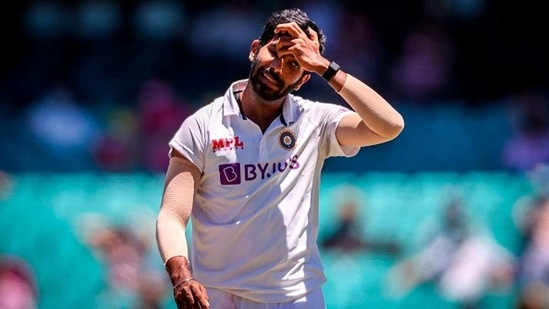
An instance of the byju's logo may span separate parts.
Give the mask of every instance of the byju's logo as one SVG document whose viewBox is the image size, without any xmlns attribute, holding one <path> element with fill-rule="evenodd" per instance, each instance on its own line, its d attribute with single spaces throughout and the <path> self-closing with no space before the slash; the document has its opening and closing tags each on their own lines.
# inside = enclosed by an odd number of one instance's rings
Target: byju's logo
<svg viewBox="0 0 549 309">
<path fill-rule="evenodd" d="M 220 181 L 222 185 L 236 185 L 241 183 L 241 178 L 240 163 L 233 163 L 231 164 L 223 164 L 219 166 Z"/>
<path fill-rule="evenodd" d="M 289 169 L 292 170 L 299 169 L 300 165 L 298 161 L 298 156 L 295 155 L 282 162 L 270 162 L 251 164 L 244 164 L 241 170 L 241 164 L 239 163 L 223 164 L 219 166 L 220 183 L 223 185 L 237 185 L 241 183 L 243 178 L 246 182 L 258 179 L 264 180 L 272 177 Z"/>
</svg>

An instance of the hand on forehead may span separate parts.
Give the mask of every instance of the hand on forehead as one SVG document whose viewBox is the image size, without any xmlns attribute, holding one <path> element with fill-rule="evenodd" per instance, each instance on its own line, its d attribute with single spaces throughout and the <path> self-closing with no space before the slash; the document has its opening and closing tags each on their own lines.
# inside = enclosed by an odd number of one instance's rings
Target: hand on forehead
<svg viewBox="0 0 549 309">
<path fill-rule="evenodd" d="M 312 40 L 317 40 L 317 33 L 310 28 L 307 29 L 307 32 L 303 31 L 296 22 L 292 22 L 288 23 L 278 24 L 274 31 L 275 35 L 280 37 L 288 35 L 293 38 L 299 38 L 299 37 L 303 38 L 305 37 Z"/>
</svg>

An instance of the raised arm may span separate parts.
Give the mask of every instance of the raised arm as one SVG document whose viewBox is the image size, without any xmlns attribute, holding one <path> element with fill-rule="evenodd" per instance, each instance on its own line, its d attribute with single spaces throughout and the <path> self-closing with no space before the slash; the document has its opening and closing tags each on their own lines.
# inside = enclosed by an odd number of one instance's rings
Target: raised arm
<svg viewBox="0 0 549 309">
<path fill-rule="evenodd" d="M 381 95 L 364 83 L 341 69 L 335 69 L 330 61 L 322 56 L 320 52 L 318 34 L 310 28 L 306 33 L 295 22 L 279 24 L 275 31 L 280 37 L 277 50 L 279 56 L 293 56 L 307 72 L 314 73 L 326 79 L 330 85 L 351 107 L 356 113 L 345 116 L 339 124 L 336 135 L 340 144 L 344 146 L 367 146 L 382 143 L 393 139 L 398 136 L 405 126 L 403 118 Z"/>
<path fill-rule="evenodd" d="M 355 113 L 345 116 L 340 122 L 336 132 L 336 135 L 340 144 L 346 146 L 365 146 L 383 143 L 395 138 L 400 134 L 404 127 L 404 120 L 401 114 L 397 111 L 380 95 L 374 90 L 364 83 L 351 75 L 339 70 L 329 83 L 353 109 Z"/>
</svg>

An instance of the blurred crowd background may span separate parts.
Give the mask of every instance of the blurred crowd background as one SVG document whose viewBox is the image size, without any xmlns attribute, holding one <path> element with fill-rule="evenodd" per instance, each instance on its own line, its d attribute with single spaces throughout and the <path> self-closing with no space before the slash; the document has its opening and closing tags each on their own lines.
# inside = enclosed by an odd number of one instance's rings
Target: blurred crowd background
<svg viewBox="0 0 549 309">
<path fill-rule="evenodd" d="M 546 13 L 536 1 L 513 2 L 486 0 L 310 1 L 214 1 L 143 0 L 139 1 L 90 0 L 84 1 L 18 1 L 7 5 L 0 13 L 6 25 L 0 28 L 3 44 L 0 74 L 0 234 L 5 240 L 0 246 L 0 308 L 172 308 L 170 288 L 154 245 L 154 223 L 167 161 L 167 143 L 185 117 L 223 93 L 233 80 L 247 78 L 250 63 L 247 57 L 251 41 L 260 36 L 264 22 L 273 10 L 298 6 L 307 12 L 327 34 L 326 58 L 335 60 L 348 72 L 360 78 L 382 93 L 404 116 L 407 128 L 394 142 L 363 149 L 354 159 L 331 159 L 325 164 L 321 237 L 329 277 L 327 300 L 330 308 L 409 308 L 413 307 L 484 308 L 520 308 L 547 308 L 549 261 L 546 218 L 549 151 L 549 116 L 547 24 Z M 345 104 L 321 78 L 315 77 L 295 94 L 317 100 Z M 333 196 L 365 197 L 343 201 Z M 356 232 L 356 219 L 367 226 Z M 535 283 L 533 289 L 523 289 L 530 280 Z M 341 193 L 351 183 L 354 191 Z M 345 273 L 347 286 L 340 283 Z"/>
<path fill-rule="evenodd" d="M 326 56 L 337 61 L 349 72 L 363 79 L 389 99 L 406 117 L 407 127 L 400 140 L 360 153 L 365 170 L 414 170 L 521 169 L 532 167 L 532 161 L 549 159 L 546 142 L 538 152 L 530 148 L 542 143 L 548 131 L 547 90 L 548 48 L 544 38 L 546 24 L 543 11 L 532 0 L 519 5 L 489 0 L 333 1 L 130 1 L 89 0 L 68 2 L 52 1 L 19 1 L 3 12 L 10 26 L 2 28 L 5 45 L 0 81 L 1 127 L 0 136 L 6 141 L 0 154 L 0 168 L 11 171 L 41 170 L 46 171 L 74 171 L 96 169 L 111 171 L 162 171 L 165 167 L 166 142 L 184 117 L 223 92 L 233 80 L 247 77 L 249 66 L 247 56 L 251 40 L 260 35 L 264 21 L 273 10 L 290 6 L 303 7 L 318 23 L 328 36 Z M 320 78 L 315 78 L 296 94 L 320 100 L 342 102 Z M 336 161 L 326 169 L 355 168 L 344 161 Z"/>
</svg>

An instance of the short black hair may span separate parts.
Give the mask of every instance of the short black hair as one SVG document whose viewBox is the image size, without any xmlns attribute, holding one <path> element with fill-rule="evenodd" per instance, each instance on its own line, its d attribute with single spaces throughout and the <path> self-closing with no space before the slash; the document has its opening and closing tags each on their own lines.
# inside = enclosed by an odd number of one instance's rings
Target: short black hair
<svg viewBox="0 0 549 309">
<path fill-rule="evenodd" d="M 266 45 L 274 36 L 274 31 L 277 25 L 284 23 L 295 22 L 299 25 L 301 29 L 307 32 L 309 27 L 310 28 L 317 33 L 320 46 L 319 50 L 322 54 L 324 50 L 326 42 L 326 37 L 322 30 L 318 27 L 314 21 L 303 11 L 298 8 L 292 8 L 278 11 L 271 14 L 264 26 L 264 30 L 259 39 L 262 45 Z"/>
</svg>

